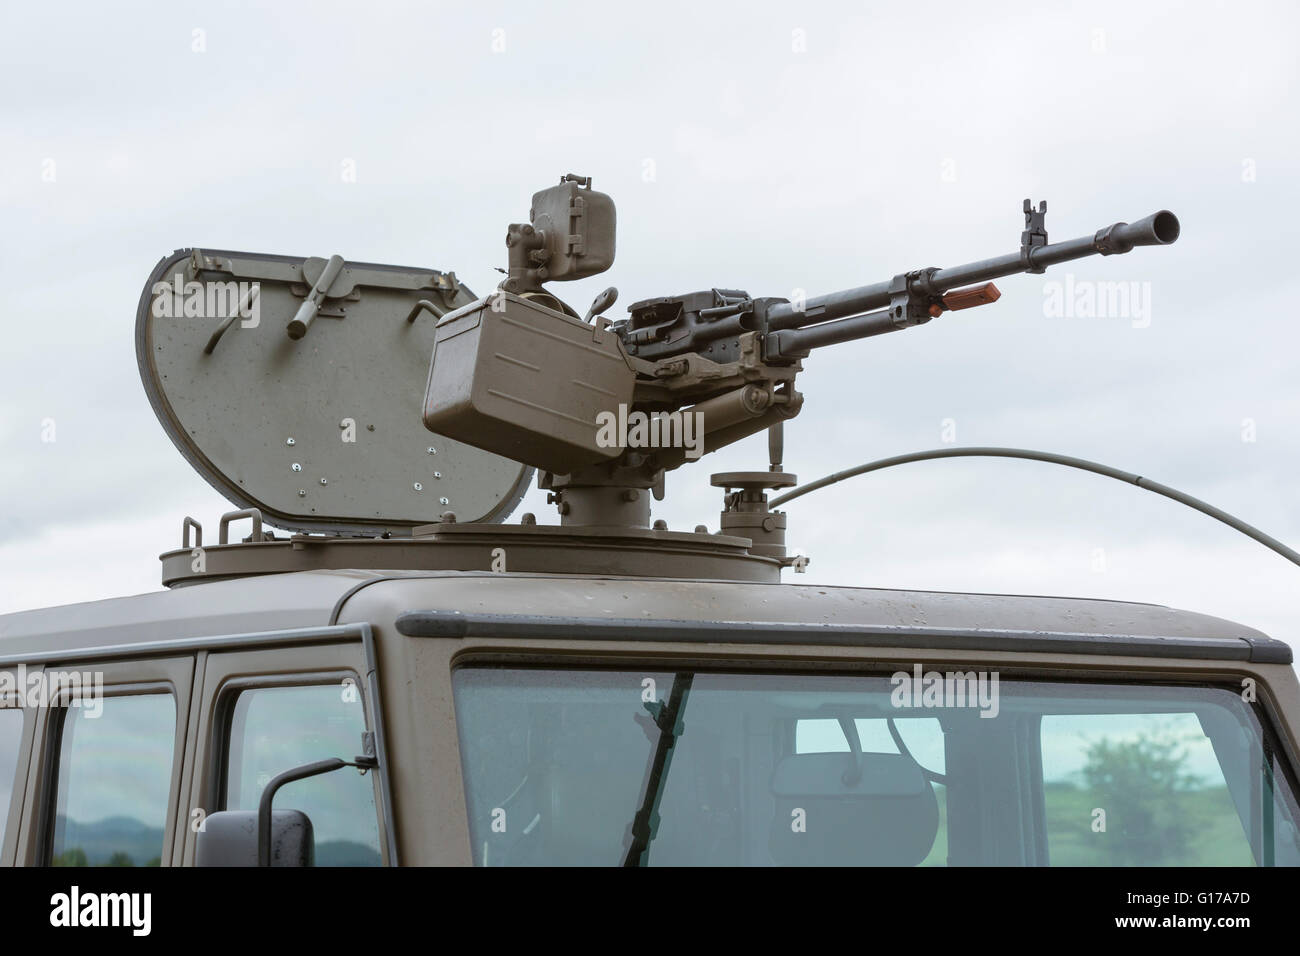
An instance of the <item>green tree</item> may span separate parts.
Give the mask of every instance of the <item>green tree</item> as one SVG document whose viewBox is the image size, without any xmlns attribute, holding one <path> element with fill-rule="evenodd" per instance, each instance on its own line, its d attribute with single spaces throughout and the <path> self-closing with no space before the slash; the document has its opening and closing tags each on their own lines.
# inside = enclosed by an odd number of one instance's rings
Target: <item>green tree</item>
<svg viewBox="0 0 1300 956">
<path fill-rule="evenodd" d="M 123 851 L 117 851 L 112 854 L 105 865 L 109 867 L 132 867 L 135 865 L 131 856 Z"/>
<path fill-rule="evenodd" d="M 1187 855 L 1191 838 L 1195 835 L 1197 821 L 1184 795 L 1195 786 L 1198 778 L 1184 770 L 1188 753 L 1179 750 L 1177 740 L 1158 736 L 1141 736 L 1134 740 L 1113 741 L 1105 737 L 1087 748 L 1083 777 L 1098 806 L 1105 810 L 1110 858 L 1114 863 L 1126 865 L 1156 865 L 1176 863 Z"/>
<path fill-rule="evenodd" d="M 82 848 L 77 847 L 69 849 L 53 858 L 51 862 L 51 866 L 84 867 L 88 865 L 87 858 L 85 852 Z"/>
</svg>

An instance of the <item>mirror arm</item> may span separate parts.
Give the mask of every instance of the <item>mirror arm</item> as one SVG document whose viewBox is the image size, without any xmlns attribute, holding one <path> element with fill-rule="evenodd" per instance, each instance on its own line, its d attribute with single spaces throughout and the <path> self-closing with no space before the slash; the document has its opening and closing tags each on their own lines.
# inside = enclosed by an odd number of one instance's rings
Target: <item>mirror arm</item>
<svg viewBox="0 0 1300 956">
<path fill-rule="evenodd" d="M 947 786 L 947 776 L 931 770 L 921 765 L 920 763 L 910 751 L 903 739 L 893 718 L 887 718 L 887 727 L 894 742 L 900 753 L 914 762 L 921 771 L 922 775 L 931 783 L 937 783 Z M 948 732 L 947 728 L 943 728 L 941 723 L 941 728 L 945 734 Z"/>
<path fill-rule="evenodd" d="M 275 776 L 264 789 L 260 797 L 258 813 L 258 867 L 267 867 L 271 866 L 271 814 L 274 795 L 284 785 L 298 780 L 352 766 L 364 771 L 378 766 L 378 761 L 372 756 L 359 756 L 352 763 L 335 757 L 290 769 Z"/>
<path fill-rule="evenodd" d="M 862 747 L 855 721 L 851 716 L 841 715 L 837 719 L 849 745 L 850 751 L 850 767 L 842 774 L 841 779 L 846 787 L 855 787 L 862 780 Z"/>
</svg>

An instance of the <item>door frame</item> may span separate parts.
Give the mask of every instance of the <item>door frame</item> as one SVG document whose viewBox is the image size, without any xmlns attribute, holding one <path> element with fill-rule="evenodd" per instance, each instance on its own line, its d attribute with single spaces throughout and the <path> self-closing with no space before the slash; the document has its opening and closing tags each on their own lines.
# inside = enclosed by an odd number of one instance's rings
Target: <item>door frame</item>
<svg viewBox="0 0 1300 956">
<path fill-rule="evenodd" d="M 12 866 L 22 831 L 21 825 L 25 804 L 37 717 L 37 713 L 25 703 L 15 707 L 11 701 L 4 705 L 6 709 L 17 710 L 22 719 L 9 803 L 0 833 L 0 866 Z M 29 677 L 34 674 L 43 674 L 43 667 L 38 664 L 25 667 L 25 672 Z M 16 679 L 18 672 L 17 666 L 0 666 L 0 670 L 14 673 Z"/>
<path fill-rule="evenodd" d="M 385 865 L 393 865 L 397 856 L 390 803 L 385 792 L 387 761 L 382 755 L 376 698 L 367 681 L 364 650 L 351 643 L 328 640 L 308 641 L 289 647 L 247 647 L 206 651 L 194 730 L 192 771 L 189 783 L 189 807 L 203 809 L 203 815 L 222 810 L 229 713 L 233 695 L 253 688 L 334 685 L 354 676 L 363 709 L 366 732 L 372 735 L 379 767 L 373 776 L 381 857 Z M 189 808 L 180 863 L 192 866 L 197 849 L 199 813 Z M 348 760 L 352 753 L 335 754 Z"/>
<path fill-rule="evenodd" d="M 341 625 L 321 625 L 299 628 L 125 643 L 0 656 L 0 669 L 25 663 L 29 674 L 56 665 L 74 665 L 80 670 L 103 670 L 106 697 L 112 687 L 121 692 L 134 685 L 172 683 L 177 702 L 177 735 L 163 860 L 170 865 L 191 865 L 194 859 L 190 815 L 180 811 L 182 803 L 194 803 L 196 782 L 203 776 L 203 764 L 196 758 L 205 739 L 200 737 L 200 715 L 212 709 L 203 696 L 210 654 L 242 649 L 255 650 L 360 643 L 360 687 L 368 728 L 374 735 L 379 801 L 379 819 L 385 864 L 399 865 L 389 762 L 373 630 L 368 622 Z M 50 706 L 33 712 L 24 729 L 24 748 L 13 800 L 19 800 L 18 783 L 24 781 L 20 815 L 16 820 L 11 807 L 12 832 L 6 832 L 0 859 L 6 858 L 11 847 L 15 864 L 39 866 L 51 779 L 50 753 L 57 757 L 56 733 L 61 721 Z"/>
</svg>

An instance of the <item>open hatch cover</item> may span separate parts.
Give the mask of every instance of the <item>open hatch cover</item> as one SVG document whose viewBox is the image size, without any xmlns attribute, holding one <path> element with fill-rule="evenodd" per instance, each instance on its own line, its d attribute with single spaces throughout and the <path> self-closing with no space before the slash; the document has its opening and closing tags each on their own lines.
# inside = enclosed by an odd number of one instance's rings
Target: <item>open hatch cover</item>
<svg viewBox="0 0 1300 956">
<path fill-rule="evenodd" d="M 501 521 L 518 505 L 533 471 L 524 465 L 429 432 L 422 422 L 422 407 L 437 317 L 475 300 L 453 273 L 325 259 L 186 249 L 161 260 L 141 295 L 136 328 L 137 358 L 145 390 L 166 432 L 204 479 L 239 507 L 260 509 L 268 522 L 288 530 L 400 535 L 453 511 L 459 521 Z"/>
</svg>

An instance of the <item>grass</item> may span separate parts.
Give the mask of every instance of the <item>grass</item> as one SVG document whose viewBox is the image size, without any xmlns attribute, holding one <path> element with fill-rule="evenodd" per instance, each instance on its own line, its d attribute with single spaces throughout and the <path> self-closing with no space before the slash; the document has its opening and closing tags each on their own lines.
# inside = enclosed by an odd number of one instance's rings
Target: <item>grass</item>
<svg viewBox="0 0 1300 956">
<path fill-rule="evenodd" d="M 1226 787 L 1218 787 L 1190 790 L 1177 794 L 1169 811 L 1193 822 L 1192 837 L 1180 845 L 1136 860 L 1125 838 L 1123 808 L 1108 809 L 1106 832 L 1093 832 L 1093 812 L 1097 799 L 1087 791 L 1070 785 L 1050 784 L 1045 791 L 1049 859 L 1052 866 L 1122 866 L 1126 865 L 1253 866 L 1255 861 Z M 933 846 L 920 866 L 944 866 L 948 862 L 946 788 L 936 783 L 935 790 L 939 806 L 939 828 Z"/>
</svg>

